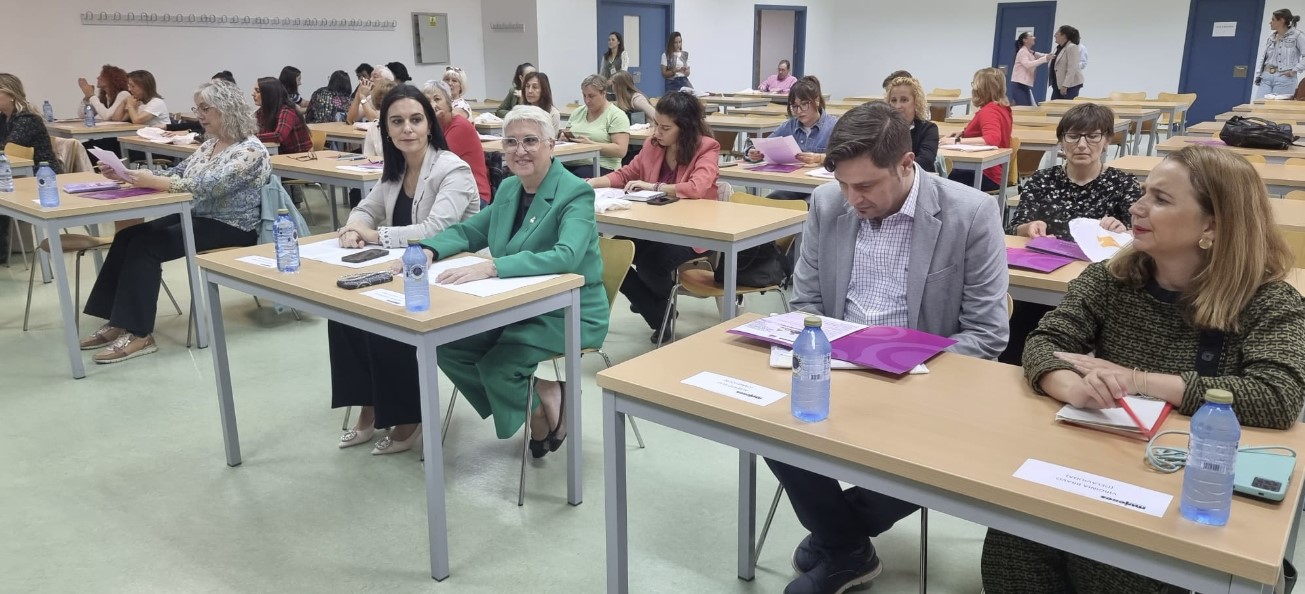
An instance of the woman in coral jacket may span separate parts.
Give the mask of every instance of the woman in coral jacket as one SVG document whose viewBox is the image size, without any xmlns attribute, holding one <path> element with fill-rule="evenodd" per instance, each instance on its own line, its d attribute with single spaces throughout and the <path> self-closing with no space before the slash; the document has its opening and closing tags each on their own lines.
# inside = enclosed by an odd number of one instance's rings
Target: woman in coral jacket
<svg viewBox="0 0 1305 594">
<path fill-rule="evenodd" d="M 605 176 L 589 179 L 589 184 L 595 188 L 623 188 L 628 191 L 651 190 L 684 199 L 715 199 L 720 145 L 712 136 L 701 104 L 696 97 L 681 93 L 667 93 L 657 104 L 652 136 L 631 163 Z M 636 251 L 633 270 L 626 277 L 620 289 L 653 331 L 651 342 L 658 343 L 658 333 L 665 309 L 669 306 L 675 269 L 698 254 L 693 248 L 635 239 Z"/>
</svg>

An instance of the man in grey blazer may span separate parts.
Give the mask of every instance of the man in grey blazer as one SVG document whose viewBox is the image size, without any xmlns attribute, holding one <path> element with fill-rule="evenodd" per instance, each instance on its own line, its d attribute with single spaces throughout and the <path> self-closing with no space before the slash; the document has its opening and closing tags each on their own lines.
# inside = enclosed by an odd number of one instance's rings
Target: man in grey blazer
<svg viewBox="0 0 1305 594">
<path fill-rule="evenodd" d="M 878 102 L 853 108 L 838 120 L 830 139 L 825 165 L 838 181 L 820 186 L 813 194 L 794 282 L 793 309 L 865 324 L 904 326 L 955 339 L 950 352 L 995 360 L 1008 340 L 1006 301 L 1008 282 L 1003 231 L 995 199 L 972 188 L 922 171 L 913 161 L 909 124 L 887 104 Z M 883 569 L 870 540 L 918 509 L 916 505 L 856 487 L 843 491 L 837 480 L 767 459 L 769 466 L 784 486 L 799 520 L 812 533 L 798 545 L 791 561 L 800 575 L 785 590 L 785 594 L 832 594 L 873 580 Z"/>
</svg>

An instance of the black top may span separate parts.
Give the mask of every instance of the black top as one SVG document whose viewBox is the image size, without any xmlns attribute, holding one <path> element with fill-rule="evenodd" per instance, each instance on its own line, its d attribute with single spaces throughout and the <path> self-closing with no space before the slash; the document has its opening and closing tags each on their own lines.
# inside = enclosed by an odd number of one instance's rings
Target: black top
<svg viewBox="0 0 1305 594">
<path fill-rule="evenodd" d="M 1019 225 L 1038 220 L 1047 223 L 1047 233 L 1062 239 L 1070 239 L 1068 224 L 1071 219 L 1078 218 L 1098 219 L 1110 216 L 1131 227 L 1131 216 L 1127 210 L 1142 194 L 1141 186 L 1132 174 L 1107 166 L 1096 179 L 1082 186 L 1070 181 L 1062 165 L 1036 171 L 1020 188 L 1020 202 L 1006 229 L 1006 234 L 1015 235 Z"/>
<path fill-rule="evenodd" d="M 939 142 L 939 133 L 937 125 L 930 121 L 918 119 L 913 120 L 911 129 L 912 149 L 915 156 L 915 162 L 923 169 L 928 172 L 936 172 L 936 161 Z"/>
<path fill-rule="evenodd" d="M 20 112 L 9 118 L 0 114 L 0 151 L 8 143 L 33 148 L 33 166 L 38 166 L 40 162 L 48 162 L 53 171 L 57 174 L 64 172 L 61 162 L 54 153 L 49 134 L 41 116 L 30 112 Z"/>
<path fill-rule="evenodd" d="M 171 123 L 165 126 L 165 130 L 170 131 L 180 131 L 191 132 L 202 135 L 205 133 L 205 128 L 196 120 L 183 119 L 179 120 L 175 120 Z"/>
<path fill-rule="evenodd" d="M 401 227 L 413 225 L 412 216 L 413 198 L 407 195 L 406 191 L 401 186 L 393 209 L 391 226 L 396 227 Z"/>
<path fill-rule="evenodd" d="M 532 204 L 535 197 L 535 193 L 527 193 L 523 192 L 512 228 L 511 234 L 514 235 L 519 231 L 523 224 L 527 212 Z"/>
</svg>

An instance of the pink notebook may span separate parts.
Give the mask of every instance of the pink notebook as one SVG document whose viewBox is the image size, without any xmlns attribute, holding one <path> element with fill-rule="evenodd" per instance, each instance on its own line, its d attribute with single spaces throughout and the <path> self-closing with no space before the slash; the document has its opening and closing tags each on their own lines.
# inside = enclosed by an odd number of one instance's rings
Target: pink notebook
<svg viewBox="0 0 1305 594">
<path fill-rule="evenodd" d="M 1075 261 L 1075 259 L 1048 253 L 1044 253 L 1029 249 L 1007 247 L 1006 251 L 1009 266 L 1045 273 L 1051 272 Z"/>
<path fill-rule="evenodd" d="M 1091 261 L 1082 250 L 1075 242 L 1060 239 L 1055 237 L 1047 236 L 1031 239 L 1026 245 L 1028 249 L 1083 261 Z"/>
<path fill-rule="evenodd" d="M 804 165 L 796 164 L 782 164 L 767 163 L 755 166 L 746 168 L 751 171 L 762 172 L 786 173 L 795 171 L 805 166 Z"/>
<path fill-rule="evenodd" d="M 832 358 L 895 374 L 904 374 L 954 344 L 955 340 L 907 328 L 884 326 L 864 327 L 831 340 Z M 751 326 L 779 323 L 776 317 L 758 319 L 728 332 L 791 348 L 799 328 L 787 324 L 780 331 L 760 332 Z M 800 312 L 783 315 L 795 320 L 805 316 Z"/>
<path fill-rule="evenodd" d="M 64 191 L 68 193 L 79 193 L 117 189 L 119 186 L 118 182 L 112 181 L 102 181 L 98 182 L 69 183 L 63 186 Z"/>
<path fill-rule="evenodd" d="M 110 200 L 149 194 L 158 193 L 158 191 L 150 188 L 136 187 L 128 187 L 119 189 L 90 192 L 81 194 L 79 196 L 100 200 Z"/>
</svg>

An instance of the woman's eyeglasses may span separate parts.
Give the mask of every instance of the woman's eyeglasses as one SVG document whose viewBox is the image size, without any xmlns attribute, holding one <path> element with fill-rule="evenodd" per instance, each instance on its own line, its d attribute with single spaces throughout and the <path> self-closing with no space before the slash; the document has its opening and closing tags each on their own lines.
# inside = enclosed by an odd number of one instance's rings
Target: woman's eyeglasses
<svg viewBox="0 0 1305 594">
<path fill-rule="evenodd" d="M 310 150 L 308 153 L 299 155 L 293 157 L 294 160 L 304 162 L 316 160 L 318 158 L 314 151 Z"/>
<path fill-rule="evenodd" d="M 449 66 L 447 67 L 446 68 L 446 72 L 452 71 L 453 72 L 461 73 L 464 71 L 459 67 L 453 66 Z"/>
<path fill-rule="evenodd" d="M 501 142 L 505 152 L 514 152 L 520 147 L 524 148 L 526 152 L 534 152 L 538 150 L 543 140 L 537 136 L 527 136 L 522 138 L 506 137 L 502 138 Z"/>
<path fill-rule="evenodd" d="M 198 115 L 202 112 L 206 112 L 212 108 L 208 105 L 202 105 L 202 104 L 191 108 L 191 112 L 196 115 Z"/>
<path fill-rule="evenodd" d="M 808 101 L 800 101 L 798 102 L 790 103 L 790 108 L 795 111 L 807 111 L 812 109 L 815 107 L 815 103 Z"/>
<path fill-rule="evenodd" d="M 1082 139 L 1086 139 L 1089 144 L 1096 144 L 1100 142 L 1104 139 L 1105 135 L 1100 132 L 1094 132 L 1090 133 L 1066 133 L 1064 139 L 1067 143 L 1074 144 L 1078 143 Z"/>
</svg>

